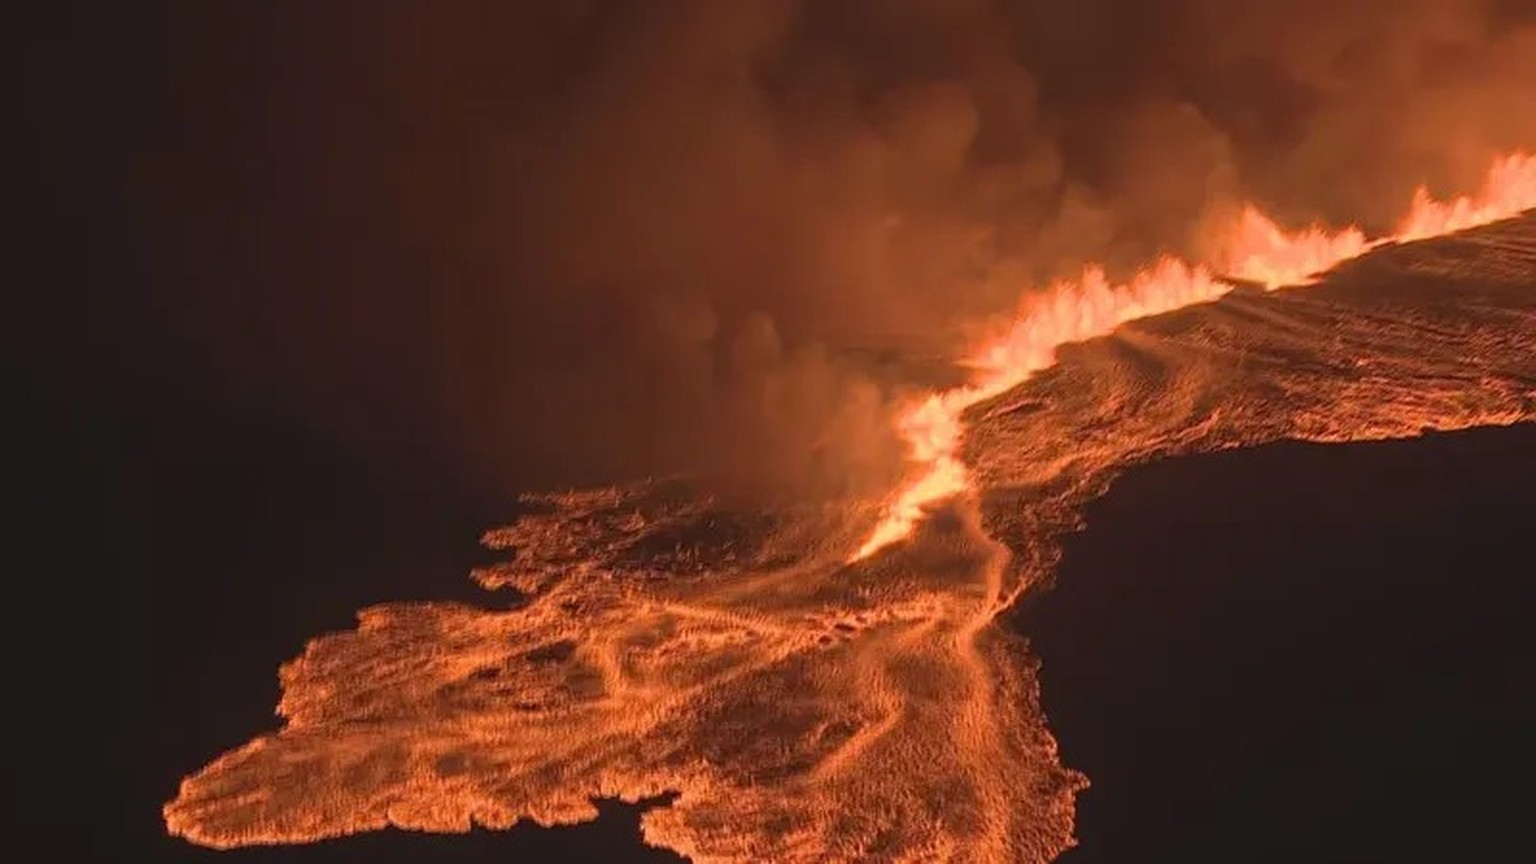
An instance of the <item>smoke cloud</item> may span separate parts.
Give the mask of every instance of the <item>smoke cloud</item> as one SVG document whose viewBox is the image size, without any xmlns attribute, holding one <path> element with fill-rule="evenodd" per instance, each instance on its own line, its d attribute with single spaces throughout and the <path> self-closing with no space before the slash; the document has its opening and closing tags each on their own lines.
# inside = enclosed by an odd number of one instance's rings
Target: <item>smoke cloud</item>
<svg viewBox="0 0 1536 864">
<path fill-rule="evenodd" d="M 1127 0 L 893 0 L 588 3 L 338 3 L 264 7 L 224 22 L 214 48 L 188 49 L 168 95 L 187 119 L 146 174 L 166 286 L 161 304 L 193 361 L 359 442 L 390 435 L 437 453 L 445 470 L 508 490 L 694 469 L 755 491 L 833 494 L 887 483 L 900 466 L 888 416 L 903 387 L 928 382 L 972 325 L 1013 305 L 1022 290 L 1097 260 L 1122 270 L 1161 250 L 1198 254 L 1208 222 L 1247 198 L 1292 221 L 1379 221 L 1403 210 L 1419 180 L 1441 190 L 1474 186 L 1492 154 L 1536 141 L 1536 16 L 1531 4 L 1474 0 L 1185 0 L 1152 4 Z M 211 137 L 224 143 L 218 158 L 191 173 L 177 155 Z"/>
</svg>

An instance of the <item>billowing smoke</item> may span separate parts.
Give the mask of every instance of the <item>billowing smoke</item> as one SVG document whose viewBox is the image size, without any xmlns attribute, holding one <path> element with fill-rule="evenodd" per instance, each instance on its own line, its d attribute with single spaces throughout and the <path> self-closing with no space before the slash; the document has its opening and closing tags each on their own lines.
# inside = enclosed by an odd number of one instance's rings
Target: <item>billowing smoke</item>
<svg viewBox="0 0 1536 864">
<path fill-rule="evenodd" d="M 1177 0 L 845 0 L 340 4 L 265 5 L 227 26 L 220 50 L 190 50 L 173 96 L 194 121 L 192 135 L 221 134 L 229 158 L 204 170 L 207 183 L 164 188 L 156 225 L 169 282 L 189 289 L 166 307 L 198 360 L 363 445 L 379 435 L 418 442 L 455 473 L 509 490 L 684 469 L 712 472 L 746 488 L 833 493 L 887 481 L 899 464 L 888 409 L 903 383 L 922 383 L 975 321 L 1012 306 L 1021 290 L 1097 259 L 1123 269 L 1162 249 L 1198 254 L 1204 225 L 1247 197 L 1290 220 L 1379 220 L 1402 211 L 1419 179 L 1441 189 L 1474 187 L 1491 154 L 1536 142 L 1536 18 L 1529 3 L 1470 0 Z"/>
</svg>

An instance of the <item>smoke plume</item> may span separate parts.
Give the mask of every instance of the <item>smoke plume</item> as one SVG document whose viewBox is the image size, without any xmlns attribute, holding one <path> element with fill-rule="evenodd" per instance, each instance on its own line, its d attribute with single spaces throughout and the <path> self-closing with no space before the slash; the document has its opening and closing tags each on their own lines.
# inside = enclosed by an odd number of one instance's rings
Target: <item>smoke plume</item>
<svg viewBox="0 0 1536 864">
<path fill-rule="evenodd" d="M 180 145 L 219 135 L 227 158 L 175 183 L 157 183 L 153 160 L 147 169 L 160 259 L 168 263 L 166 314 L 194 361 L 362 443 L 387 434 L 439 452 L 445 469 L 508 489 L 682 470 L 705 471 L 745 490 L 832 494 L 890 482 L 900 457 L 888 418 L 903 388 L 927 381 L 974 324 L 1013 306 L 1022 290 L 1096 260 L 1123 269 L 1161 249 L 1198 256 L 1208 222 L 1249 199 L 1291 221 L 1379 221 L 1404 210 L 1418 178 L 1437 190 L 1474 187 L 1491 155 L 1536 141 L 1536 17 L 1529 3 L 1470 0 L 1179 0 L 1152 4 L 1127 0 L 892 0 L 589 3 L 342 3 L 263 7 L 226 23 L 217 49 L 188 50 L 170 98 L 186 117 Z"/>
</svg>

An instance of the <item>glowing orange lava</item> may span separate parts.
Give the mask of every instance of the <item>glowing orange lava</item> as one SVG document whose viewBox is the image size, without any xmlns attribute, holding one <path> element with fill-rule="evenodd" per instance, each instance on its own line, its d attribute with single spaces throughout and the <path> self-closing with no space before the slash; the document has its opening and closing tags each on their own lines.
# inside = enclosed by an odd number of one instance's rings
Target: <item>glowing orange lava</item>
<svg viewBox="0 0 1536 864">
<path fill-rule="evenodd" d="M 1477 194 L 1437 202 L 1423 186 L 1417 189 L 1410 209 L 1392 235 L 1371 240 L 1353 225 L 1335 231 L 1318 225 L 1288 232 L 1252 204 L 1243 208 L 1220 247 L 1228 250 L 1222 260 L 1195 266 L 1167 256 L 1120 285 L 1110 284 L 1102 268 L 1091 264 L 1077 280 L 1059 283 L 1039 295 L 1002 335 L 986 342 L 969 355 L 976 374 L 968 385 L 926 396 L 901 412 L 895 422 L 913 468 L 911 478 L 893 497 L 879 523 L 851 557 L 854 562 L 909 536 L 932 505 L 970 490 L 971 485 L 959 453 L 964 431 L 963 414 L 968 408 L 1008 390 L 1054 362 L 1057 347 L 1107 334 L 1125 322 L 1220 298 L 1234 287 L 1215 273 L 1261 284 L 1271 290 L 1286 285 L 1306 285 L 1338 264 L 1380 245 L 1447 234 L 1509 218 L 1536 207 L 1536 155 L 1518 152 L 1495 160 Z"/>
<path fill-rule="evenodd" d="M 519 602 L 490 610 L 459 602 L 394 602 L 361 610 L 357 627 L 316 637 L 281 669 L 280 726 L 225 752 L 185 778 L 162 812 L 168 833 L 211 848 L 307 842 L 386 828 L 446 832 L 588 822 L 599 815 L 593 799 L 676 796 L 640 819 L 644 841 L 701 863 L 856 861 L 1051 862 L 1074 845 L 1076 798 L 1089 779 L 1064 764 L 1041 707 L 1039 679 L 1024 638 L 995 622 L 1026 591 L 1049 583 L 1064 535 L 1082 525 L 1085 509 L 1130 465 L 1282 440 L 1365 441 L 1536 419 L 1536 217 L 1379 252 L 1368 266 L 1334 274 L 1318 289 L 1210 302 L 1244 279 L 1271 287 L 1310 281 L 1313 273 L 1381 243 L 1459 229 L 1536 207 L 1536 159 L 1501 159 L 1478 195 L 1439 203 L 1421 193 L 1395 235 L 1373 241 L 1357 230 L 1285 232 L 1253 208 L 1236 214 L 1222 254 L 1201 267 L 1164 257 L 1121 285 L 1091 267 L 1078 279 L 1027 295 L 1023 313 L 966 357 L 974 373 L 966 386 L 925 395 L 897 418 L 915 464 L 910 483 L 890 503 L 855 499 L 744 508 L 681 479 L 526 497 L 517 519 L 483 538 L 500 560 L 473 575 L 484 589 L 515 589 Z M 847 552 L 865 540 L 861 555 L 907 537 L 934 503 L 971 489 L 962 518 L 935 525 L 898 551 L 846 566 Z M 1121 323 L 1194 304 L 1183 313 L 1143 322 L 1058 356 L 1061 344 L 1113 332 Z M 1008 404 L 967 416 L 966 409 L 1006 390 Z M 870 505 L 889 508 L 870 537 Z"/>
</svg>

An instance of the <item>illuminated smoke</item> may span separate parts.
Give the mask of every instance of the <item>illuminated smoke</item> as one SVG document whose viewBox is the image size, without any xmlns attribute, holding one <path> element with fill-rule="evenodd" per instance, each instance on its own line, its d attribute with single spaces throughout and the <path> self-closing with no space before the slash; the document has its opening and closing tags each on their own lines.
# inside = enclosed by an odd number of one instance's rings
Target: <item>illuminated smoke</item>
<svg viewBox="0 0 1536 864">
<path fill-rule="evenodd" d="M 163 302 L 194 362 L 360 449 L 394 440 L 486 497 L 691 471 L 796 495 L 879 494 L 901 475 L 902 444 L 890 431 L 891 403 L 952 377 L 868 357 L 952 357 L 975 323 L 1005 317 L 1023 289 L 1078 276 L 1085 261 L 1101 261 L 1114 284 L 1165 250 L 1190 263 L 1217 262 L 1205 224 L 1215 212 L 1251 200 L 1283 226 L 1356 221 L 1370 237 L 1388 234 L 1419 180 L 1441 195 L 1474 186 L 1492 155 L 1536 142 L 1536 112 L 1525 111 L 1536 76 L 1536 24 L 1528 4 L 1459 0 L 1158 0 L 738 0 L 593 0 L 553 4 L 382 4 L 347 1 L 323 4 L 253 4 L 223 24 L 247 73 L 221 114 L 187 103 L 187 125 L 243 159 L 184 160 L 176 148 L 144 166 L 208 163 L 209 185 L 144 178 L 165 200 L 151 208 L 167 259 L 185 254 L 189 222 L 206 231 L 182 279 L 167 277 Z M 227 200 L 232 221 L 198 215 Z"/>
</svg>

